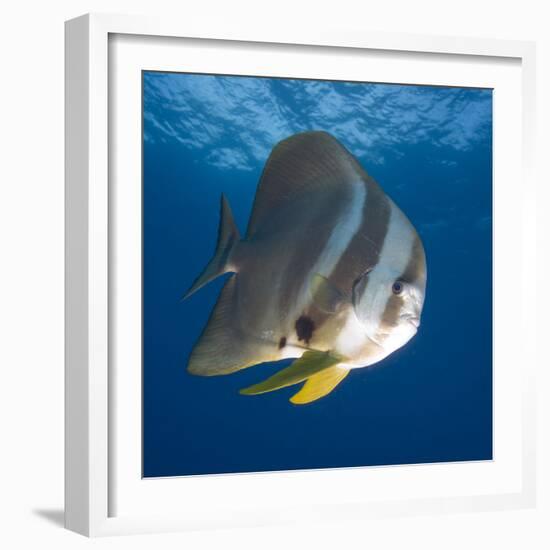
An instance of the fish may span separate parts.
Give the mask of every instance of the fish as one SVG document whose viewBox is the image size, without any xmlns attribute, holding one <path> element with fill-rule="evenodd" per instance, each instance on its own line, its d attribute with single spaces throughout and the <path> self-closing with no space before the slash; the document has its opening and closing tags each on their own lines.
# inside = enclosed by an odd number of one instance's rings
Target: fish
<svg viewBox="0 0 550 550">
<path fill-rule="evenodd" d="M 308 131 L 290 136 L 274 146 L 261 174 L 245 236 L 241 237 L 227 198 L 222 193 L 218 239 L 214 256 L 183 297 L 187 299 L 205 285 L 219 276 L 230 273 L 202 333 L 190 354 L 187 369 L 190 374 L 202 376 L 227 375 L 262 363 L 294 359 L 292 363 L 264 381 L 240 390 L 242 395 L 257 395 L 300 384 L 300 389 L 289 400 L 296 405 L 311 403 L 329 394 L 343 381 L 352 369 L 368 367 L 381 361 L 408 342 L 418 331 L 426 292 L 427 268 L 424 246 L 412 223 L 355 158 L 334 136 L 324 131 Z"/>
</svg>

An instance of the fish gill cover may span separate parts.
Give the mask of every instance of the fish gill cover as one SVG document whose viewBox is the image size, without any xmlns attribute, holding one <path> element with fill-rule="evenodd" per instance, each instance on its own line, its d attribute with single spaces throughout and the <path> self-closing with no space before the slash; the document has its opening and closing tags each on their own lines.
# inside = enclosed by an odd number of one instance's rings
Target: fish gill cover
<svg viewBox="0 0 550 550">
<path fill-rule="evenodd" d="M 144 72 L 143 79 L 144 198 L 143 379 L 144 476 L 159 476 L 492 459 L 492 94 L 491 90 Z M 335 392 L 305 407 L 288 406 L 288 398 L 294 391 L 282 390 L 256 398 L 239 396 L 238 391 L 278 372 L 282 364 L 265 364 L 219 378 L 192 377 L 185 371 L 189 356 L 206 323 L 227 276 L 218 279 L 183 303 L 178 300 L 212 257 L 218 232 L 220 193 L 227 195 L 240 231 L 244 235 L 261 172 L 274 144 L 294 134 L 312 130 L 326 130 L 343 144 L 407 215 L 422 238 L 428 259 L 428 287 L 420 331 L 409 343 L 375 366 L 351 372 Z"/>
</svg>

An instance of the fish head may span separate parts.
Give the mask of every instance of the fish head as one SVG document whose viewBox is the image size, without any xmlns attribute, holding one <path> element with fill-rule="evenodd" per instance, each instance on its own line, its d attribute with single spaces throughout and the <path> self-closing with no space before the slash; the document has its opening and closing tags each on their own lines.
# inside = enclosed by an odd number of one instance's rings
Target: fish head
<svg viewBox="0 0 550 550">
<path fill-rule="evenodd" d="M 356 316 L 362 325 L 368 339 L 383 348 L 385 357 L 405 344 L 418 332 L 425 297 L 426 283 L 426 261 L 424 249 L 420 240 L 415 234 L 416 239 L 409 252 L 405 269 L 403 259 L 389 255 L 373 268 L 368 270 L 355 283 L 353 289 L 353 308 Z"/>
</svg>

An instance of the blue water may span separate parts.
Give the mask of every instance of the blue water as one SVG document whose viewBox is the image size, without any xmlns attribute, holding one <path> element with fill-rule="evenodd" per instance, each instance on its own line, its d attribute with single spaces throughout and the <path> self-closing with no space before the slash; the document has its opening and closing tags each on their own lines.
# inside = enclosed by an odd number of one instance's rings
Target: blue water
<svg viewBox="0 0 550 550">
<path fill-rule="evenodd" d="M 143 232 L 144 265 L 143 416 L 143 476 L 160 476 L 492 459 L 492 94 L 491 90 L 158 73 L 146 72 L 143 76 L 144 121 Z M 307 406 L 294 406 L 287 401 L 297 388 L 289 388 L 254 397 L 239 395 L 238 390 L 271 376 L 282 364 L 256 366 L 228 376 L 205 378 L 186 373 L 187 359 L 208 318 L 227 276 L 220 278 L 181 303 L 180 298 L 212 256 L 216 244 L 220 194 L 227 194 L 241 232 L 245 231 L 260 174 L 272 147 L 280 140 L 302 130 L 328 130 L 346 146 L 410 218 L 424 242 L 428 264 L 427 295 L 419 333 L 405 346 L 372 368 L 355 370 L 328 396 Z"/>
</svg>

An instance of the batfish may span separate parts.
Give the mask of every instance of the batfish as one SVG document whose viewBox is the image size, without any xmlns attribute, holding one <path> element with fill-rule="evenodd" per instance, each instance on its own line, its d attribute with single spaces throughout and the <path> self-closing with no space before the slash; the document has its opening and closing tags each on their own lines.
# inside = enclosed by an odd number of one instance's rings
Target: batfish
<svg viewBox="0 0 550 550">
<path fill-rule="evenodd" d="M 261 363 L 293 358 L 294 362 L 264 381 L 241 390 L 242 394 L 255 395 L 302 383 L 302 388 L 289 400 L 296 404 L 309 403 L 330 393 L 352 369 L 373 365 L 407 343 L 418 331 L 425 295 L 427 271 L 424 247 L 414 227 L 404 214 L 337 139 L 325 132 L 312 131 L 294 135 L 278 143 L 271 152 L 261 176 L 245 237 L 241 238 L 227 199 L 222 195 L 218 241 L 214 257 L 186 294 L 186 298 L 220 275 L 231 272 L 208 322 L 189 358 L 188 372 L 202 376 L 224 375 Z"/>
</svg>

